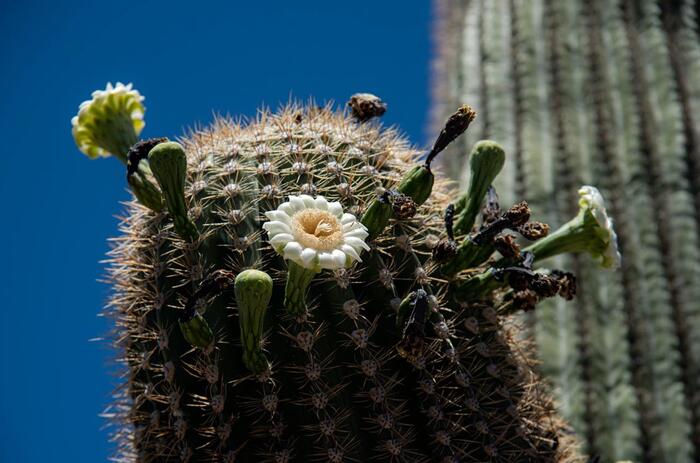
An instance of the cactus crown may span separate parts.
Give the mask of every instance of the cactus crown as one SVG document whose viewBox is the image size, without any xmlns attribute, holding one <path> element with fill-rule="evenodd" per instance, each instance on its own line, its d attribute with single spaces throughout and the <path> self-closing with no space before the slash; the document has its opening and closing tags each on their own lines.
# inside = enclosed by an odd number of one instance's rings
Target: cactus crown
<svg viewBox="0 0 700 463">
<path fill-rule="evenodd" d="M 386 109 L 378 98 L 362 93 L 350 104 L 355 118 L 331 108 L 305 107 L 292 104 L 275 113 L 264 112 L 245 126 L 224 118 L 176 143 L 159 140 L 138 143 L 119 158 L 128 159 L 128 178 L 135 195 L 111 254 L 110 271 L 115 291 L 107 312 L 115 319 L 115 344 L 129 370 L 111 415 L 118 424 L 119 459 L 131 461 L 434 461 L 575 461 L 574 453 L 528 359 L 526 345 L 517 338 L 517 325 L 506 316 L 519 309 L 530 310 L 541 299 L 559 294 L 570 299 L 576 288 L 572 274 L 532 269 L 537 250 L 522 249 L 510 229 L 531 240 L 547 234 L 545 225 L 530 221 L 526 202 L 502 212 L 491 183 L 503 163 L 503 150 L 493 142 L 479 144 L 475 150 L 497 154 L 475 157 L 472 166 L 476 185 L 451 205 L 457 193 L 431 169 L 430 161 L 470 125 L 476 114 L 466 105 L 451 116 L 425 162 L 401 135 L 371 120 Z M 482 214 L 478 224 L 453 229 L 454 218 Z M 571 233 L 555 233 L 556 245 L 571 251 Z"/>
</svg>

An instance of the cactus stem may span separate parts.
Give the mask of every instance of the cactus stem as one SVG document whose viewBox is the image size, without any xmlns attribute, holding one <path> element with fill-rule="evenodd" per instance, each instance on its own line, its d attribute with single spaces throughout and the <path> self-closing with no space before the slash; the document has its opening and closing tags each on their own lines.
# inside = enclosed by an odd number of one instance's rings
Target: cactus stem
<svg viewBox="0 0 700 463">
<path fill-rule="evenodd" d="M 303 315 L 307 309 L 306 298 L 307 289 L 312 280 L 317 273 L 315 270 L 305 268 L 290 260 L 288 264 L 284 303 L 285 307 L 290 314 L 298 317 Z"/>
</svg>

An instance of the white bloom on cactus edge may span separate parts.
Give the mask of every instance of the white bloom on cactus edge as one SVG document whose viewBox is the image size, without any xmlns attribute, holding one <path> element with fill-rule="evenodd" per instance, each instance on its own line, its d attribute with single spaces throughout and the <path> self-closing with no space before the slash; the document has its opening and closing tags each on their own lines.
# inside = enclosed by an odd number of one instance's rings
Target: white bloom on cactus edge
<svg viewBox="0 0 700 463">
<path fill-rule="evenodd" d="M 598 225 L 596 232 L 598 236 L 605 244 L 604 251 L 600 253 L 601 261 L 601 267 L 613 269 L 620 267 L 621 257 L 618 249 L 617 236 L 614 230 L 612 220 L 608 215 L 605 206 L 605 201 L 597 188 L 590 186 L 582 186 L 578 192 L 580 196 L 579 205 L 582 209 L 591 213 Z"/>
<path fill-rule="evenodd" d="M 139 134 L 145 126 L 144 117 L 145 108 L 142 103 L 144 98 L 137 90 L 133 89 L 131 83 L 125 85 L 119 82 L 114 86 L 109 82 L 104 90 L 97 90 L 92 93 L 92 99 L 80 103 L 78 114 L 71 119 L 73 137 L 79 149 L 90 158 L 107 157 L 119 148 L 123 150 L 136 142 Z"/>
<path fill-rule="evenodd" d="M 269 241 L 277 253 L 305 268 L 317 271 L 324 269 L 337 269 L 350 266 L 354 261 L 361 261 L 360 255 L 363 250 L 370 250 L 365 241 L 368 235 L 366 228 L 352 214 L 343 212 L 342 205 L 338 202 L 329 202 L 322 196 L 313 197 L 306 195 L 292 196 L 275 210 L 264 213 L 269 220 L 262 225 L 269 235 Z"/>
</svg>

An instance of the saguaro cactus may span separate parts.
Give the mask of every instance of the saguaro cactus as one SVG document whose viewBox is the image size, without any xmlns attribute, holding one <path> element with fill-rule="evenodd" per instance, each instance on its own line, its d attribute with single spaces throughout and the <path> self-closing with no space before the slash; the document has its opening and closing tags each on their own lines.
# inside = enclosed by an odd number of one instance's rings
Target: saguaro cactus
<svg viewBox="0 0 700 463">
<path fill-rule="evenodd" d="M 459 195 L 431 167 L 435 157 L 469 127 L 476 114 L 466 105 L 450 116 L 424 161 L 400 135 L 371 120 L 385 111 L 385 105 L 373 95 L 359 94 L 351 99 L 351 114 L 324 108 L 291 105 L 242 126 L 224 118 L 176 143 L 161 139 L 136 141 L 143 122 L 142 96 L 126 85 L 95 93 L 73 122 L 79 148 L 90 155 L 118 151 L 134 194 L 111 255 L 110 272 L 115 290 L 107 312 L 115 321 L 114 342 L 127 371 L 112 410 L 119 461 L 218 461 L 227 462 L 348 461 L 437 462 L 478 461 L 578 461 L 572 443 L 539 383 L 511 315 L 549 297 L 573 298 L 576 283 L 570 273 L 532 269 L 536 259 L 563 252 L 590 254 L 608 267 L 618 261 L 615 236 L 599 193 L 592 187 L 581 188 L 580 212 L 569 224 L 546 238 L 546 225 L 530 221 L 530 209 L 524 201 L 502 212 L 489 184 L 502 168 L 506 154 L 501 146 L 489 141 L 476 144 L 471 178 L 482 187 L 469 189 L 451 206 L 448 202 Z M 536 243 L 522 250 L 509 229 Z"/>
<path fill-rule="evenodd" d="M 436 32 L 440 48 L 436 64 L 435 121 L 441 120 L 448 106 L 464 99 L 480 107 L 480 118 L 444 161 L 455 176 L 466 172 L 468 146 L 480 137 L 500 140 L 514 160 L 494 182 L 501 199 L 527 199 L 534 212 L 554 225 L 567 221 L 575 204 L 571 186 L 594 182 L 609 197 L 618 228 L 624 258 L 621 273 L 601 277 L 584 259 L 563 260 L 579 274 L 580 290 L 588 296 L 570 303 L 560 300 L 544 303 L 528 321 L 536 337 L 542 372 L 553 382 L 559 408 L 585 442 L 585 450 L 604 461 L 620 459 L 668 463 L 700 461 L 700 145 L 700 42 L 698 38 L 698 1 L 614 0 L 439 0 Z"/>
</svg>

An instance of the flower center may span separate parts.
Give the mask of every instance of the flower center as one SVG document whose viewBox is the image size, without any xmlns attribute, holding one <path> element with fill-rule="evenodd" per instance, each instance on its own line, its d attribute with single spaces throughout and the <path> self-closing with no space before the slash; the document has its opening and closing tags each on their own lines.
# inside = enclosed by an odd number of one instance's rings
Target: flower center
<svg viewBox="0 0 700 463">
<path fill-rule="evenodd" d="M 339 247 L 343 244 L 343 239 L 342 226 L 339 220 L 330 212 L 316 209 L 305 209 L 294 214 L 292 218 L 293 232 L 294 238 L 304 247 L 311 248 L 322 251 L 327 251 L 335 249 Z"/>
</svg>

